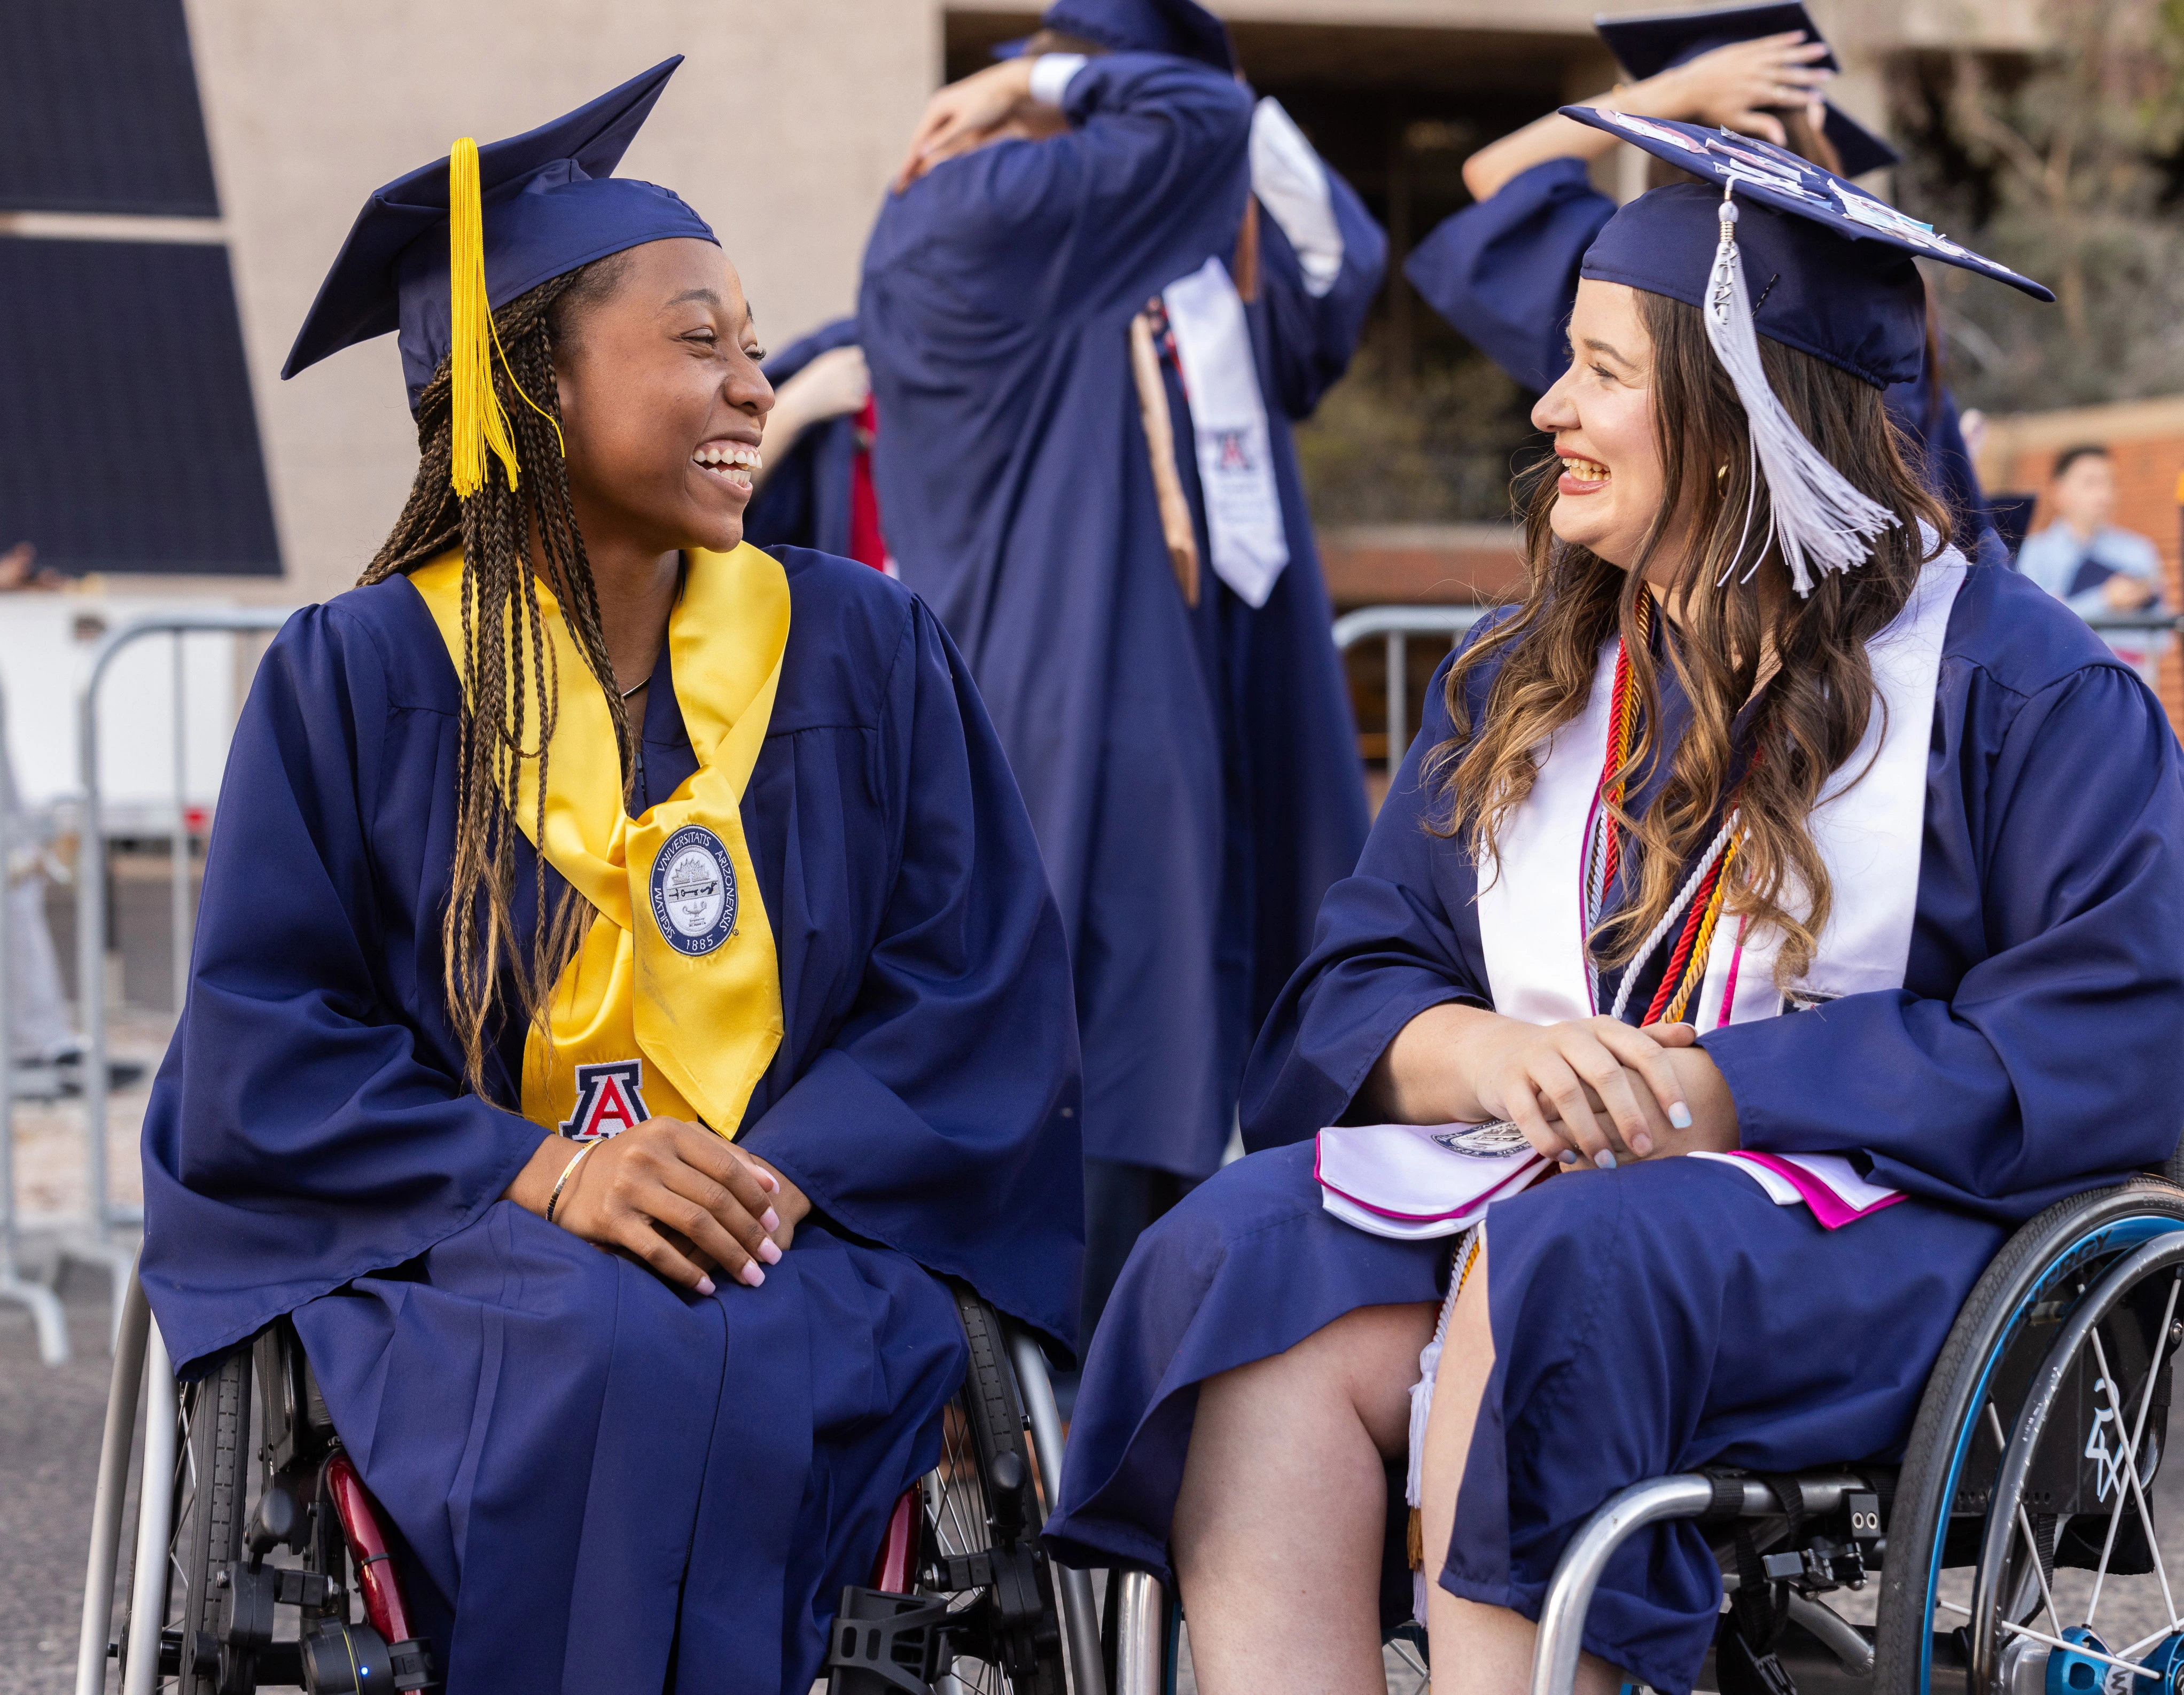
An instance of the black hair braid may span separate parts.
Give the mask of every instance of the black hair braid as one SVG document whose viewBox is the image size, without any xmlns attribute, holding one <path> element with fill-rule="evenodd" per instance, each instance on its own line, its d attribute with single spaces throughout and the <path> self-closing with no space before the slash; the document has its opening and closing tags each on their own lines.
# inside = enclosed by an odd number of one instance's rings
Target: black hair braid
<svg viewBox="0 0 2184 1695">
<path fill-rule="evenodd" d="M 502 1005 L 501 968 L 509 968 L 526 1022 L 543 1032 L 554 987 L 594 916 L 588 902 L 567 888 L 549 912 L 543 875 L 536 878 L 533 941 L 526 958 L 514 947 L 511 917 L 518 826 L 510 806 L 524 761 L 537 761 L 532 837 L 543 839 L 544 800 L 560 681 L 538 596 L 532 539 L 573 638 L 610 708 L 625 795 L 633 768 L 632 731 L 608 655 L 595 585 L 575 515 L 560 434 L 554 353 L 570 304 L 603 294 L 611 258 L 549 281 L 499 309 L 493 316 L 505 363 L 493 360 L 493 378 L 515 443 L 521 485 L 511 490 L 499 459 L 488 455 L 486 482 L 465 500 L 453 489 L 453 401 L 449 362 L 443 360 L 417 408 L 421 461 L 410 497 L 387 540 L 359 579 L 364 586 L 411 572 L 460 544 L 463 557 L 461 621 L 463 700 L 456 780 L 456 836 L 450 897 L 443 922 L 443 983 L 470 1088 L 484 1095 L 489 1034 Z"/>
</svg>

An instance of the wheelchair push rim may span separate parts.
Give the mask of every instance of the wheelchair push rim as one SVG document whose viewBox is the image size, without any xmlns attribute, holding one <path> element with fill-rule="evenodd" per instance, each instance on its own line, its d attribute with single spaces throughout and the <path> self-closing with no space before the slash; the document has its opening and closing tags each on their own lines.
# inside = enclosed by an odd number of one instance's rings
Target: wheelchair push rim
<svg viewBox="0 0 2184 1695">
<path fill-rule="evenodd" d="M 2145 1179 L 2061 1202 L 2020 1232 L 2025 1252 L 2005 1251 L 1967 1307 L 1930 1385 L 1889 1530 L 1896 1555 L 1884 1577 L 1880 1688 L 2004 1690 L 2020 1695 L 2163 1695 L 2184 1688 L 2184 1595 L 2164 1569 L 2148 1495 L 2164 1445 L 2169 1386 L 2184 1326 L 2184 1192 L 2164 1181 Z M 1944 1574 L 1970 1566 L 1969 1605 L 1961 1587 Z"/>
</svg>

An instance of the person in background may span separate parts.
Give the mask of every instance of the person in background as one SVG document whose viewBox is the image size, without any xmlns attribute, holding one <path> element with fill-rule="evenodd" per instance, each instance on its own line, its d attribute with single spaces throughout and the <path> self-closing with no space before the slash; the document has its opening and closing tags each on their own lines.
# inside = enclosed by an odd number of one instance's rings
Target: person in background
<svg viewBox="0 0 2184 1695">
<path fill-rule="evenodd" d="M 50 566 L 41 566 L 36 564 L 36 549 L 31 543 L 23 540 L 0 555 L 0 592 L 58 590 L 70 585 L 70 579 L 64 573 Z"/>
<path fill-rule="evenodd" d="M 1617 209 L 1615 200 L 1593 186 L 1587 166 L 1618 147 L 1618 138 L 1552 113 L 1473 154 L 1462 171 L 1474 203 L 1443 220 L 1410 255 L 1404 271 L 1429 305 L 1527 389 L 1543 393 L 1569 364 L 1564 338 L 1583 254 Z M 1854 177 L 1899 162 L 1895 148 L 1821 97 L 1838 65 L 1802 4 L 1792 1 L 1599 21 L 1597 32 L 1632 79 L 1589 103 L 1641 117 L 1686 121 L 1763 138 L 1840 175 Z M 1926 354 L 1918 376 L 1890 388 L 1884 399 L 1897 426 L 1923 449 L 1926 482 L 1955 513 L 1968 544 L 1986 527 L 1986 504 L 1942 376 L 1936 303 L 1928 298 Z M 1674 180 L 1683 173 L 1649 160 L 1648 187 Z"/>
<path fill-rule="evenodd" d="M 776 406 L 768 423 L 767 461 L 754 477 L 755 494 L 745 520 L 745 536 L 757 547 L 805 546 L 887 569 L 871 474 L 871 452 L 877 426 L 868 371 L 852 317 L 827 324 L 768 359 L 763 370 L 776 390 Z"/>
<path fill-rule="evenodd" d="M 2151 539 L 2112 524 L 2117 487 L 2113 461 L 2106 447 L 2090 443 L 2067 449 L 2057 458 L 2048 493 L 2053 521 L 2025 538 L 2017 557 L 2018 569 L 2088 621 L 2107 615 L 2162 612 L 2164 609 L 2160 555 Z M 2152 683 L 2167 634 L 2156 631 L 2130 630 L 2104 633 L 2111 648 Z"/>
<path fill-rule="evenodd" d="M 1240 86 L 1226 29 L 1193 0 L 1062 0 L 995 64 L 936 95 L 869 242 L 857 319 L 883 427 L 872 460 L 888 543 L 905 582 L 939 613 L 966 654 L 1028 803 L 1070 941 L 1085 1064 L 1088 1244 L 1083 1322 L 1089 1327 L 1138 1232 L 1222 1161 L 1251 1032 L 1305 951 L 1321 894 L 1354 865 L 1368 821 L 1352 721 L 1288 427 L 1345 367 L 1384 264 L 1384 237 L 1280 110 Z"/>
</svg>

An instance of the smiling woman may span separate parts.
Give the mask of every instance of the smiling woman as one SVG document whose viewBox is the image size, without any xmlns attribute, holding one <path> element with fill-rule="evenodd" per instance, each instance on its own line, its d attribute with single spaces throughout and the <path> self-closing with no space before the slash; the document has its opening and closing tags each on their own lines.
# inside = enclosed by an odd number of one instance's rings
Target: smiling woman
<svg viewBox="0 0 2184 1695">
<path fill-rule="evenodd" d="M 373 194 L 299 335 L 288 371 L 398 328 L 421 453 L 411 498 L 357 590 L 295 618 L 269 650 L 238 730 L 206 878 L 188 1005 L 148 1114 L 145 1284 L 175 1358 L 198 1363 L 291 1313 L 344 1444 L 407 1542 L 407 1578 L 453 1688 L 805 1692 L 842 1586 L 866 1578 L 893 1502 L 939 1452 L 940 1408 L 963 1380 L 964 1335 L 944 1274 L 1068 1348 L 1082 1218 L 1076 1067 L 1066 952 L 1028 819 L 961 663 L 931 616 L 882 573 L 823 554 L 742 544 L 772 393 L 738 276 L 704 221 L 670 191 L 610 175 L 675 61 L 525 137 L 454 153 Z"/>
<path fill-rule="evenodd" d="M 1089 1361 L 1051 1536 L 1083 1559 L 1173 1567 L 1206 1695 L 1377 1689 L 1388 1467 L 1407 1472 L 1415 1614 L 1429 1627 L 1437 1692 L 1501 1695 L 1524 1687 L 1546 1585 L 1574 1532 L 1628 1485 L 1717 1463 L 1769 1472 L 1902 1452 L 1919 1392 L 2006 1224 L 2166 1156 L 2184 1072 L 2184 765 L 2158 702 L 2067 614 L 2020 576 L 1968 562 L 1885 413 L 1883 390 L 1919 369 L 1925 298 L 1914 254 L 2044 293 L 1790 153 L 1680 124 L 1571 109 L 1708 180 L 1655 189 L 1620 210 L 1585 253 L 1566 368 L 1534 412 L 1557 460 L 1526 488 L 1528 593 L 1451 655 L 1356 871 L 1322 905 L 1313 955 L 1288 984 L 1251 1058 L 1241 1116 L 1250 1156 L 1219 1172 L 1140 1240 Z M 1711 1644 L 1756 1687 L 1769 1648 L 1720 1614 L 1721 1574 L 1702 1532 L 1687 1522 L 1641 1531 L 1608 1564 L 1585 1621 L 1580 1690 L 1691 1689 Z M 1554 1174 L 1432 1236 L 1323 1204 L 1313 1150 L 1323 1126 L 1507 1119 Z"/>
</svg>

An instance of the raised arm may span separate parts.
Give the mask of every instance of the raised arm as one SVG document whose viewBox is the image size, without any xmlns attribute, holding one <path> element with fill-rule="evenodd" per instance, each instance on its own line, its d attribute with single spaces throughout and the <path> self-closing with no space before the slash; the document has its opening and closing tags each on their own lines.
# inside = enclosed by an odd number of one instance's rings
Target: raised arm
<svg viewBox="0 0 2184 1695">
<path fill-rule="evenodd" d="M 1825 43 L 1805 42 L 1803 31 L 1792 31 L 1727 45 L 1641 81 L 1617 87 L 1584 103 L 1644 116 L 1665 118 L 1730 129 L 1784 145 L 1787 140 L 1780 120 L 1769 109 L 1805 104 L 1833 75 L 1813 64 L 1829 53 Z M 1552 158 L 1591 159 L 1604 155 L 1617 144 L 1613 136 L 1551 113 L 1473 154 L 1462 167 L 1465 185 L 1476 200 L 1488 199 L 1518 175 Z"/>
<path fill-rule="evenodd" d="M 1234 242 L 1248 191 L 1245 159 L 1251 111 L 1250 94 L 1234 81 L 1189 61 L 1156 54 L 1111 54 L 1070 65 L 1067 80 L 1039 75 L 1061 55 L 1040 59 L 994 92 L 1029 103 L 1035 75 L 1066 128 L 1045 139 L 1026 139 L 1005 115 L 985 126 L 1000 138 L 935 164 L 899 192 L 915 231 L 896 237 L 900 259 L 945 280 L 967 297 L 1027 319 L 1044 314 L 1064 297 L 1079 312 L 1137 304 Z"/>
</svg>

